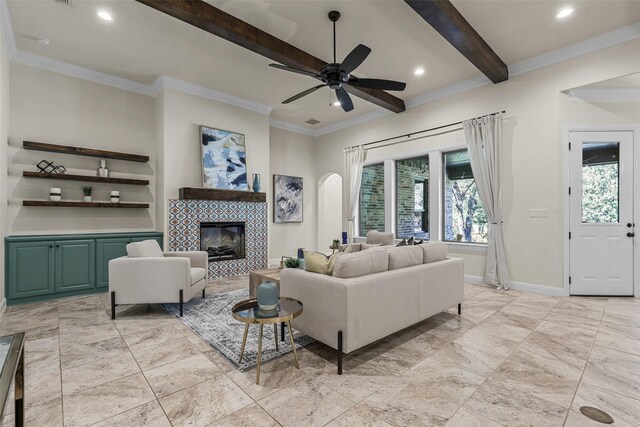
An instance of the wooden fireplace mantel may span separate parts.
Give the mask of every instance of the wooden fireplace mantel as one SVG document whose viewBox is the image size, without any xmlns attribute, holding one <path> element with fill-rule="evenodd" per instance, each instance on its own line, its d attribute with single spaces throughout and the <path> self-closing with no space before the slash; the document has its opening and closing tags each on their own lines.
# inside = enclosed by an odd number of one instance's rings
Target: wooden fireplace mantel
<svg viewBox="0 0 640 427">
<path fill-rule="evenodd" d="M 266 193 L 247 191 L 225 190 L 218 189 L 196 188 L 184 187 L 179 189 L 179 200 L 205 200 L 228 201 L 261 202 L 266 202 Z"/>
</svg>

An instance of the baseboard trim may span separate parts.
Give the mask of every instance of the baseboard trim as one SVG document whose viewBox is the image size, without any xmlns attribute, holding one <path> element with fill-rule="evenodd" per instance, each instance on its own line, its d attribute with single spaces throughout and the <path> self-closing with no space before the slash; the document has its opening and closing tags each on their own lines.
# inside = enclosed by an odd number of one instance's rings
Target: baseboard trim
<svg viewBox="0 0 640 427">
<path fill-rule="evenodd" d="M 6 298 L 3 297 L 1 301 L 0 302 L 0 318 L 3 316 L 7 306 L 6 302 Z"/>
<path fill-rule="evenodd" d="M 517 281 L 512 281 L 510 284 L 510 289 L 518 290 L 518 291 L 534 293 L 551 296 L 569 296 L 569 292 L 562 287 L 554 287 L 545 285 L 535 284 Z M 464 275 L 465 283 L 482 285 L 484 282 L 482 276 L 470 275 Z"/>
</svg>

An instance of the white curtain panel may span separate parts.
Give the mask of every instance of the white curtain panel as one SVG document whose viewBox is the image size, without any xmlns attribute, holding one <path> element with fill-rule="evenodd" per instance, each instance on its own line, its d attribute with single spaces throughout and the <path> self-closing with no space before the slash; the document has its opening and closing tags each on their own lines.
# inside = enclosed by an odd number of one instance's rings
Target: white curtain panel
<svg viewBox="0 0 640 427">
<path fill-rule="evenodd" d="M 349 241 L 353 242 L 355 230 L 355 218 L 362 177 L 363 168 L 366 157 L 366 152 L 363 146 L 357 146 L 344 149 L 344 168 L 345 178 L 343 181 L 343 211 L 347 217 L 348 225 L 348 233 Z"/>
<path fill-rule="evenodd" d="M 486 264 L 484 278 L 485 283 L 498 286 L 499 288 L 508 289 L 510 281 L 503 238 L 503 215 L 501 201 L 501 178 L 500 174 L 501 166 L 502 134 L 502 114 L 495 114 L 475 119 L 464 121 L 463 126 L 468 148 L 471 166 L 480 199 L 485 209 L 489 223 L 488 228 Z"/>
</svg>

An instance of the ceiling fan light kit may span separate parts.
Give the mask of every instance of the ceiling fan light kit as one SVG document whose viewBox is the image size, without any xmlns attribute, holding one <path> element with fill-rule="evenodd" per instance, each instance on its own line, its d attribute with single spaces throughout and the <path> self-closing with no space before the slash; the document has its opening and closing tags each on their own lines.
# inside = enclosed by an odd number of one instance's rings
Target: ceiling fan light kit
<svg viewBox="0 0 640 427">
<path fill-rule="evenodd" d="M 350 75 L 356 68 L 361 65 L 371 52 L 370 48 L 362 44 L 355 47 L 340 64 L 336 60 L 336 23 L 340 17 L 340 12 L 332 11 L 327 15 L 333 24 L 333 62 L 326 64 L 316 73 L 279 64 L 270 64 L 271 67 L 315 78 L 324 83 L 308 89 L 285 100 L 282 104 L 288 104 L 327 86 L 334 91 L 341 107 L 346 112 L 352 111 L 354 107 L 350 96 L 345 89 L 346 85 L 355 86 L 361 88 L 397 91 L 404 91 L 406 83 L 395 81 L 379 79 L 359 79 Z"/>
</svg>

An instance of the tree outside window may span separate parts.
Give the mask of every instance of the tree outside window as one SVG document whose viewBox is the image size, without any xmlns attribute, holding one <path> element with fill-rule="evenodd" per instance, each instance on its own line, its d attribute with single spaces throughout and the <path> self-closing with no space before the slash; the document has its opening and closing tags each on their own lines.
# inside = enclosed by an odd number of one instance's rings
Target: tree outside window
<svg viewBox="0 0 640 427">
<path fill-rule="evenodd" d="M 486 213 L 480 200 L 470 164 L 467 149 L 444 154 L 444 240 L 456 242 L 486 243 L 488 230 Z"/>
</svg>

